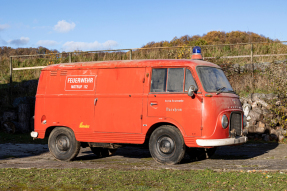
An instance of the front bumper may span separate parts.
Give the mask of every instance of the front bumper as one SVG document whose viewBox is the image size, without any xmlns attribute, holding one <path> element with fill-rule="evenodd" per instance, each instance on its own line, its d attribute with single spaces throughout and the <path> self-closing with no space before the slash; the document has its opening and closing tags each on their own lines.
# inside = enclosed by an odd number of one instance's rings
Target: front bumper
<svg viewBox="0 0 287 191">
<path fill-rule="evenodd" d="M 199 146 L 222 146 L 233 145 L 237 144 L 246 143 L 248 139 L 247 137 L 243 136 L 244 137 L 233 138 L 217 139 L 197 139 L 196 142 Z"/>
</svg>

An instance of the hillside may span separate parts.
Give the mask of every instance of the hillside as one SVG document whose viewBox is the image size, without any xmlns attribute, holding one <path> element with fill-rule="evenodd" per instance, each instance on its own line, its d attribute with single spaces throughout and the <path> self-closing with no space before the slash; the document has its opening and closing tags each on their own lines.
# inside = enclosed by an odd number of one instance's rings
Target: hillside
<svg viewBox="0 0 287 191">
<path fill-rule="evenodd" d="M 224 44 L 234 44 L 239 43 L 260 42 L 273 42 L 275 41 L 271 39 L 262 35 L 257 34 L 252 32 L 232 31 L 227 33 L 223 31 L 211 31 L 201 36 L 197 35 L 192 36 L 186 35 L 179 38 L 178 37 L 174 37 L 171 41 L 150 42 L 143 46 L 143 48 L 158 47 L 163 47 L 182 46 L 186 45 L 189 46 L 203 45 Z"/>
</svg>

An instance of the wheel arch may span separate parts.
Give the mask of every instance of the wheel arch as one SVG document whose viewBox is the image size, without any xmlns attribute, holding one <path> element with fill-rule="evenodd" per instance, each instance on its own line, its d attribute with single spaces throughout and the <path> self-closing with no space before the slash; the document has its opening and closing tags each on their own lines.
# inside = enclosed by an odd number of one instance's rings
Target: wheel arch
<svg viewBox="0 0 287 191">
<path fill-rule="evenodd" d="M 51 126 L 47 128 L 45 132 L 45 138 L 48 138 L 53 130 L 58 127 L 63 127 L 71 129 L 74 133 L 75 133 L 73 129 L 69 127 L 65 126 Z"/>
<path fill-rule="evenodd" d="M 144 144 L 148 144 L 149 143 L 149 139 L 154 130 L 155 130 L 161 126 L 166 125 L 170 125 L 176 127 L 180 132 L 183 137 L 184 137 L 183 131 L 178 126 L 173 123 L 167 122 L 160 122 L 153 124 L 148 130 L 146 134 L 145 140 Z"/>
</svg>

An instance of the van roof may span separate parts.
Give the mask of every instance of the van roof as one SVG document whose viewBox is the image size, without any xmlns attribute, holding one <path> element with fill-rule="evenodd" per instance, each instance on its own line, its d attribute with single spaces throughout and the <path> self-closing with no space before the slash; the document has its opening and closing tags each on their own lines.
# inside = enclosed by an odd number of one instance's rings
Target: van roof
<svg viewBox="0 0 287 191">
<path fill-rule="evenodd" d="M 200 60 L 180 59 L 149 59 L 145 60 L 128 60 L 106 61 L 98 61 L 84 62 L 68 63 L 64 63 L 56 64 L 48 66 L 41 70 L 67 70 L 82 69 L 103 68 L 114 68 L 125 67 L 123 68 L 132 67 L 161 67 L 182 66 L 189 66 L 191 65 L 196 66 L 200 65 L 201 66 L 206 66 L 219 67 L 218 65 L 205 61 Z"/>
</svg>

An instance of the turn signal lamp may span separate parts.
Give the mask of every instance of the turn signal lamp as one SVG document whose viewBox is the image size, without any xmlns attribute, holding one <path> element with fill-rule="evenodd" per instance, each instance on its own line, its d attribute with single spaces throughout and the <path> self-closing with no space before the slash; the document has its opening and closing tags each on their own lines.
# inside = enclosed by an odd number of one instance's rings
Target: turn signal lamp
<svg viewBox="0 0 287 191">
<path fill-rule="evenodd" d="M 193 53 L 191 57 L 191 59 L 196 60 L 202 60 L 203 59 L 201 53 L 201 48 L 199 46 L 195 46 L 193 49 Z"/>
</svg>

